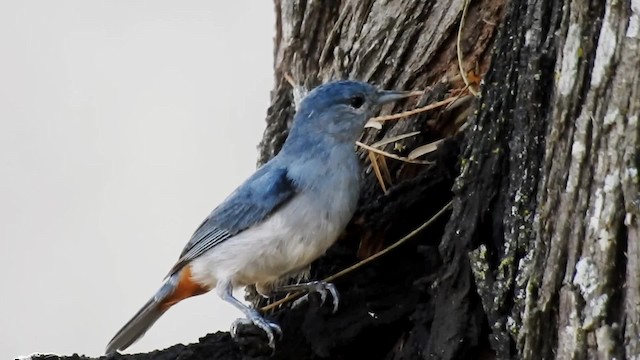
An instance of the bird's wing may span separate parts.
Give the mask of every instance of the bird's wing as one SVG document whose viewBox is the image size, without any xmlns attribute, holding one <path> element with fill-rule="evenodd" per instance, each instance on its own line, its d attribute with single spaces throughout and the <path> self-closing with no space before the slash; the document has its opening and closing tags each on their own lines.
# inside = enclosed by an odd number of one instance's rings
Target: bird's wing
<svg viewBox="0 0 640 360">
<path fill-rule="evenodd" d="M 263 221 L 277 209 L 294 196 L 296 189 L 295 185 L 287 175 L 287 168 L 278 168 L 267 164 L 257 171 L 238 188 L 204 220 L 194 233 L 182 252 L 179 259 L 170 272 L 172 274 L 179 270 L 187 263 L 203 254 L 215 246 L 243 231 Z"/>
</svg>

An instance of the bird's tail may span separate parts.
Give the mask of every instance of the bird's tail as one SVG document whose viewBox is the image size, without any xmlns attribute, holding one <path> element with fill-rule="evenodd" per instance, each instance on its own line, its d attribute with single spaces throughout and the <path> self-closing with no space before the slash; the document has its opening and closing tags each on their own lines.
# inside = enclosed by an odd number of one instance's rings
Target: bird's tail
<svg viewBox="0 0 640 360">
<path fill-rule="evenodd" d="M 191 278 L 191 272 L 188 265 L 178 272 L 171 275 L 167 278 L 161 287 L 156 293 L 116 334 L 107 345 L 105 353 L 110 355 L 118 350 L 124 350 L 144 335 L 149 328 L 173 305 L 182 300 L 189 297 L 201 294 L 209 290 L 195 283 Z"/>
</svg>

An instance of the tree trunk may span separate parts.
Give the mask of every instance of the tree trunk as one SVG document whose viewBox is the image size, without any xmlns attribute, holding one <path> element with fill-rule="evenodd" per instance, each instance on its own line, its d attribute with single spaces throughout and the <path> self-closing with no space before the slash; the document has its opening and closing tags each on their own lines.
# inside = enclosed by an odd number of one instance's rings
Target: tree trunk
<svg viewBox="0 0 640 360">
<path fill-rule="evenodd" d="M 432 164 L 410 163 L 363 152 L 364 185 L 358 212 L 342 239 L 310 269 L 311 278 L 325 278 L 384 249 L 426 222 L 452 200 L 452 210 L 390 252 L 334 280 L 342 299 L 336 315 L 313 298 L 295 309 L 287 303 L 268 315 L 281 324 L 285 335 L 271 359 L 636 359 L 640 357 L 640 198 L 638 192 L 640 81 L 640 2 L 636 0 L 511 0 L 472 0 L 464 16 L 459 45 L 462 58 L 458 58 L 457 41 L 465 0 L 313 1 L 275 0 L 277 25 L 275 41 L 275 83 L 259 160 L 261 164 L 276 154 L 287 134 L 297 100 L 316 85 L 334 79 L 348 78 L 369 81 L 387 89 L 427 90 L 419 99 L 383 108 L 385 114 L 411 109 L 459 95 L 469 78 L 479 97 L 462 96 L 451 105 L 414 115 L 365 132 L 361 142 L 370 143 L 415 131 L 420 133 L 381 147 L 403 158 L 419 146 L 445 137 L 445 141 L 426 157 Z M 179 345 L 157 353 L 123 356 L 132 359 L 238 359 L 251 356 L 268 358 L 250 335 L 239 347 L 224 332 L 202 338 L 200 344 Z M 473 85 L 481 77 L 482 86 Z"/>
</svg>

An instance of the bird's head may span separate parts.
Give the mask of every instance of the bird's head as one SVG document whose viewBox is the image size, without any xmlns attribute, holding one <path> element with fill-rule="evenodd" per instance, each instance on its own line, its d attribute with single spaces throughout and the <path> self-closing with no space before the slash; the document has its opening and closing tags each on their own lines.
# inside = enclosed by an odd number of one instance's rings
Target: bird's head
<svg viewBox="0 0 640 360">
<path fill-rule="evenodd" d="M 321 85 L 314 89 L 303 99 L 295 116 L 293 126 L 289 137 L 301 137 L 314 136 L 314 134 L 324 134 L 341 141 L 352 143 L 358 139 L 366 122 L 379 110 L 380 105 L 410 96 L 409 92 L 379 90 L 374 86 L 364 82 L 356 81 L 336 81 Z"/>
</svg>

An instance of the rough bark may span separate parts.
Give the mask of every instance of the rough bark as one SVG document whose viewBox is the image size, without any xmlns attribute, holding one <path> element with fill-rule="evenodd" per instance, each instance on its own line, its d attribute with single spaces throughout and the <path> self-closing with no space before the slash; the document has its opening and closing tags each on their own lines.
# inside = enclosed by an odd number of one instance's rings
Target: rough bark
<svg viewBox="0 0 640 360">
<path fill-rule="evenodd" d="M 393 252 L 335 281 L 341 295 L 341 309 L 334 315 L 315 298 L 293 310 L 288 304 L 267 315 L 281 324 L 285 335 L 272 359 L 518 359 L 640 359 L 640 269 L 638 169 L 640 89 L 640 2 L 636 0 L 511 0 L 475 0 L 469 5 L 460 43 L 466 72 L 483 76 L 480 98 L 421 114 L 363 133 L 365 143 L 417 130 L 420 134 L 386 146 L 385 150 L 404 156 L 415 147 L 443 137 L 449 139 L 428 157 L 434 165 L 417 165 L 387 159 L 386 192 L 381 189 L 364 152 L 364 186 L 357 214 L 341 240 L 311 268 L 311 278 L 323 278 L 381 250 L 425 222 L 452 199 L 452 211 Z M 275 83 L 259 160 L 261 164 L 277 153 L 287 134 L 297 101 L 308 90 L 325 81 L 342 78 L 360 79 L 393 89 L 428 89 L 419 100 L 383 109 L 383 114 L 412 108 L 448 97 L 452 89 L 463 87 L 456 52 L 456 39 L 464 0 L 315 1 L 275 0 L 277 23 L 275 42 Z M 215 359 L 268 358 L 260 339 L 248 329 L 239 346 L 223 333 L 206 336 L 199 344 L 179 345 L 157 353 L 114 357 L 130 359 Z M 465 131 L 456 134 L 461 119 L 469 123 Z"/>
<path fill-rule="evenodd" d="M 638 26 L 640 3 L 627 1 L 586 2 L 574 1 L 563 7 L 558 27 L 558 54 L 556 62 L 557 78 L 551 103 L 546 115 L 549 123 L 535 216 L 533 240 L 530 244 L 531 258 L 531 271 L 525 273 L 529 278 L 524 289 L 524 332 L 517 338 L 524 356 L 529 359 L 539 356 L 541 349 L 548 358 L 554 354 L 558 358 L 636 358 L 640 356 L 638 318 L 640 308 L 637 236 L 638 232 L 638 124 L 640 73 Z"/>
</svg>

